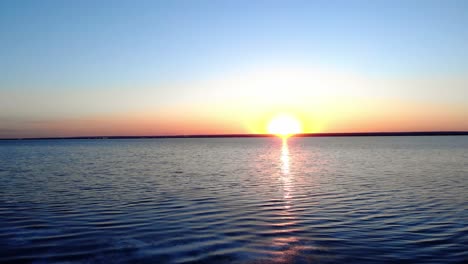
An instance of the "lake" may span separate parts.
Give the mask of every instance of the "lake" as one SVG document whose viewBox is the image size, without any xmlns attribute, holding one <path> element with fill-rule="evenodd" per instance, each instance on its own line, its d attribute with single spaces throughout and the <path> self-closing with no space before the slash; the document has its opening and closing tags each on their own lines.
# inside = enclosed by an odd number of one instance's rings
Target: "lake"
<svg viewBox="0 0 468 264">
<path fill-rule="evenodd" d="M 22 140 L 0 141 L 0 262 L 31 263 L 459 263 L 468 262 L 468 136 L 423 136 L 419 137 L 351 137 L 329 138 L 290 138 L 286 141 L 276 138 L 212 138 L 81 140 Z"/>
</svg>

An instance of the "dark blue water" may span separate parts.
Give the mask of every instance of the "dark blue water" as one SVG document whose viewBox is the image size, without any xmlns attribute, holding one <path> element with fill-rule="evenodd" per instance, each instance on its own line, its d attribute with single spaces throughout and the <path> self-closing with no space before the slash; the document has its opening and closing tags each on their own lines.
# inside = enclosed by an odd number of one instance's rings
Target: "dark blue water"
<svg viewBox="0 0 468 264">
<path fill-rule="evenodd" d="M 0 262 L 31 263 L 459 263 L 468 262 L 468 136 L 453 137 L 296 138 L 291 138 L 286 142 L 271 138 L 101 140 L 0 141 Z"/>
</svg>

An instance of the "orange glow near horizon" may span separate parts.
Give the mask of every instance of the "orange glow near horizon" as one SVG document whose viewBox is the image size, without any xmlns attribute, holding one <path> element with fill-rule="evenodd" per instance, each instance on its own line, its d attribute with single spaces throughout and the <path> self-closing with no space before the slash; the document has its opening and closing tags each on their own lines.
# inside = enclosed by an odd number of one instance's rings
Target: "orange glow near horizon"
<svg viewBox="0 0 468 264">
<path fill-rule="evenodd" d="M 272 133 L 282 137 L 298 133 L 390 132 L 413 131 L 468 131 L 468 120 L 463 106 L 424 103 L 398 100 L 370 100 L 355 98 L 336 98 L 331 101 L 323 100 L 314 104 L 300 104 L 292 105 L 233 101 L 221 104 L 184 104 L 163 108 L 148 108 L 137 111 L 123 111 L 118 113 L 92 114 L 74 117 L 60 117 L 41 120 L 41 122 L 29 122 L 18 120 L 5 121 L 2 125 L 11 127 L 11 132 L 2 132 L 0 127 L 0 138 L 58 137 L 93 136 L 137 136 L 217 134 L 259 134 Z M 295 121 L 286 121 L 286 125 L 282 125 L 282 113 Z M 186 109 L 191 109 L 189 115 Z M 294 123 L 291 127 L 288 123 Z"/>
<path fill-rule="evenodd" d="M 298 133 L 302 133 L 302 127 L 300 122 L 294 117 L 290 115 L 284 114 L 280 114 L 272 119 L 269 123 L 268 126 L 268 133 L 273 134 L 274 134 L 281 137 L 286 138 L 293 135 Z"/>
</svg>

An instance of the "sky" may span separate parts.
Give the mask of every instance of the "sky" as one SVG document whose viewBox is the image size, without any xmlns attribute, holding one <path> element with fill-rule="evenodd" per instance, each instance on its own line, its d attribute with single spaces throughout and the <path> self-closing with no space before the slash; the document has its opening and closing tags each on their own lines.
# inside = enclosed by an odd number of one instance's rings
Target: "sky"
<svg viewBox="0 0 468 264">
<path fill-rule="evenodd" d="M 305 132 L 424 131 L 468 131 L 468 1 L 396 1 L 202 1 L 47 1 L 4 0 L 0 5 L 0 138 L 83 136 L 165 135 L 263 133 L 274 116 L 285 113 L 299 119 Z"/>
</svg>

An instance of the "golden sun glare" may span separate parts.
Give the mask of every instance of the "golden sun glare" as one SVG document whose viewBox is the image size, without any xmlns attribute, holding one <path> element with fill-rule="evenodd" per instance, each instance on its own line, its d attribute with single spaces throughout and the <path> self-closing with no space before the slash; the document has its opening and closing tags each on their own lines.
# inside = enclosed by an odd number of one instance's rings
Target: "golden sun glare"
<svg viewBox="0 0 468 264">
<path fill-rule="evenodd" d="M 283 138 L 288 137 L 294 134 L 301 133 L 302 131 L 301 123 L 294 117 L 289 115 L 283 114 L 282 114 L 273 118 L 270 122 L 268 126 L 268 133 L 277 135 L 283 137 Z"/>
</svg>

